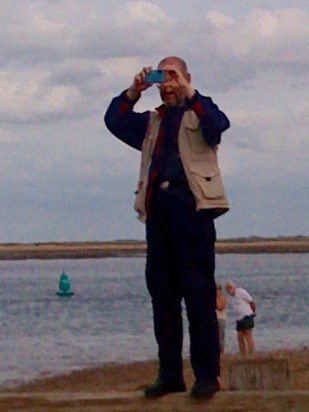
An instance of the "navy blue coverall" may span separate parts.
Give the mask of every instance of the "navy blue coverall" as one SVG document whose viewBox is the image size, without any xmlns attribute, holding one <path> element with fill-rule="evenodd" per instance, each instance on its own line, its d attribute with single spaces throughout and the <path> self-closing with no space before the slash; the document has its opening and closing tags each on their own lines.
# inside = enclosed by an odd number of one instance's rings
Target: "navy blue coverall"
<svg viewBox="0 0 309 412">
<path fill-rule="evenodd" d="M 203 210 L 196 212 L 194 198 L 189 188 L 178 151 L 178 132 L 184 110 L 193 109 L 199 118 L 204 137 L 210 146 L 218 145 L 221 140 L 221 133 L 229 127 L 228 119 L 209 98 L 201 95 L 196 91 L 194 96 L 186 101 L 184 107 L 174 107 L 168 108 L 164 105 L 157 108 L 161 121 L 159 133 L 162 137 L 157 140 L 159 157 L 153 157 L 149 176 L 156 170 L 157 179 L 147 191 L 151 190 L 146 225 L 147 252 L 146 271 L 146 282 L 152 300 L 155 337 L 158 345 L 160 367 L 159 372 L 159 379 L 183 382 L 182 350 L 183 336 L 182 308 L 181 303 L 184 298 L 189 325 L 191 365 L 197 380 L 216 379 L 219 375 L 219 350 L 218 327 L 216 315 L 215 256 L 215 240 L 216 236 L 213 217 L 209 211 Z M 136 101 L 129 100 L 124 91 L 121 95 L 113 99 L 105 115 L 105 123 L 109 129 L 117 138 L 140 151 L 146 133 L 150 112 L 137 113 L 132 110 Z"/>
</svg>

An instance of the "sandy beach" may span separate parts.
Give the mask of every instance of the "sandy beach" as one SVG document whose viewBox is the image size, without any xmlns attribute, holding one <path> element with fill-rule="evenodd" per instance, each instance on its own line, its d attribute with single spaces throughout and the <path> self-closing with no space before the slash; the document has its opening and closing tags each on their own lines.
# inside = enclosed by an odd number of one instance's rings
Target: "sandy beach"
<svg viewBox="0 0 309 412">
<path fill-rule="evenodd" d="M 157 400 L 145 400 L 142 395 L 144 387 L 155 379 L 157 367 L 156 361 L 138 362 L 124 365 L 112 364 L 103 365 L 97 368 L 78 371 L 64 375 L 48 378 L 39 379 L 9 391 L 2 390 L 0 394 L 0 411 L 8 411 L 41 412 L 45 411 L 88 412 L 101 412 L 108 411 L 113 412 L 130 411 L 134 412 L 175 411 L 183 412 L 196 411 L 225 412 L 280 412 L 309 412 L 309 349 L 304 348 L 298 350 L 280 351 L 256 354 L 256 359 L 271 360 L 278 358 L 284 358 L 288 360 L 290 386 L 290 390 L 258 391 L 230 391 L 229 386 L 228 366 L 234 361 L 239 359 L 238 355 L 224 355 L 221 362 L 221 390 L 209 401 L 197 401 L 190 398 L 189 393 L 171 394 Z M 185 378 L 189 390 L 193 382 L 193 375 L 188 361 L 185 360 Z"/>
</svg>

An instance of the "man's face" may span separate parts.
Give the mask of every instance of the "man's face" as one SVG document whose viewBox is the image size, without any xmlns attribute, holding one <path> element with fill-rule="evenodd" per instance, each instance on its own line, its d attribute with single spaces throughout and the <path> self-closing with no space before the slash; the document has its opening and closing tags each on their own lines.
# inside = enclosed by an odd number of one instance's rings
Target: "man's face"
<svg viewBox="0 0 309 412">
<path fill-rule="evenodd" d="M 177 76 L 175 72 L 170 69 L 171 64 L 172 65 L 177 67 L 189 81 L 189 76 L 187 72 L 184 72 L 180 64 L 177 60 L 173 60 L 171 59 L 160 65 L 158 68 L 165 71 L 165 82 L 159 84 L 159 89 L 162 101 L 164 102 L 167 107 L 171 107 L 182 106 L 185 100 L 185 95 L 184 91 L 177 81 Z M 169 68 L 167 71 L 166 67 Z"/>
<path fill-rule="evenodd" d="M 229 295 L 234 296 L 235 294 L 235 287 L 233 285 L 227 284 L 225 288 Z"/>
</svg>

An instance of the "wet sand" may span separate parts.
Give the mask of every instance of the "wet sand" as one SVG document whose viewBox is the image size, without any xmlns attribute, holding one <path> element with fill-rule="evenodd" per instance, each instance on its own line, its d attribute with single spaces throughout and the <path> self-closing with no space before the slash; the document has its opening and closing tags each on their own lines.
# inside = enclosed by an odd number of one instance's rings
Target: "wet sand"
<svg viewBox="0 0 309 412">
<path fill-rule="evenodd" d="M 68 258 L 72 259 L 85 258 L 126 257 L 145 255 L 146 251 L 146 246 L 144 242 L 130 241 L 116 241 L 114 242 L 60 242 L 38 243 L 22 243 L 0 244 L 0 260 L 29 259 L 63 259 Z M 216 244 L 216 252 L 219 253 L 309 253 L 309 238 L 300 236 L 299 237 L 283 238 L 244 238 L 224 240 L 218 240 Z"/>
<path fill-rule="evenodd" d="M 157 365 L 156 361 L 137 362 L 125 365 L 108 364 L 97 368 L 78 371 L 64 375 L 36 380 L 13 390 L 0 392 L 0 411 L 49 412 L 57 411 L 76 412 L 119 412 L 123 411 L 146 412 L 164 411 L 175 412 L 203 411 L 220 412 L 309 412 L 309 349 L 282 351 L 256 354 L 256 358 L 263 359 L 285 358 L 288 362 L 290 375 L 290 390 L 262 391 L 229 391 L 228 366 L 233 360 L 238 359 L 238 355 L 224 355 L 222 359 L 221 390 L 209 401 L 197 401 L 190 398 L 189 393 L 171 394 L 157 400 L 147 400 L 142 397 L 143 388 L 154 380 L 156 376 Z M 185 378 L 189 390 L 193 382 L 193 376 L 188 361 L 185 361 Z"/>
</svg>

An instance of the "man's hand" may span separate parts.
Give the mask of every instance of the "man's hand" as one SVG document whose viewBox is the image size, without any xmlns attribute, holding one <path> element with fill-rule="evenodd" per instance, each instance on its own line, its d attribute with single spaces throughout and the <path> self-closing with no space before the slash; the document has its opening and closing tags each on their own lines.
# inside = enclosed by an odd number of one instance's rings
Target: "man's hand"
<svg viewBox="0 0 309 412">
<path fill-rule="evenodd" d="M 192 98 L 195 93 L 195 91 L 193 87 L 192 87 L 190 83 L 191 79 L 190 75 L 187 72 L 186 74 L 181 71 L 176 65 L 165 65 L 164 69 L 166 76 L 167 81 L 163 84 L 168 87 L 169 83 L 172 87 L 175 82 L 179 88 L 180 87 L 187 98 Z"/>
<path fill-rule="evenodd" d="M 145 81 L 146 75 L 146 74 L 152 70 L 152 67 L 144 67 L 134 78 L 133 83 L 129 88 L 126 93 L 127 97 L 132 100 L 134 100 L 138 99 L 142 92 L 152 86 L 153 84 Z"/>
</svg>

